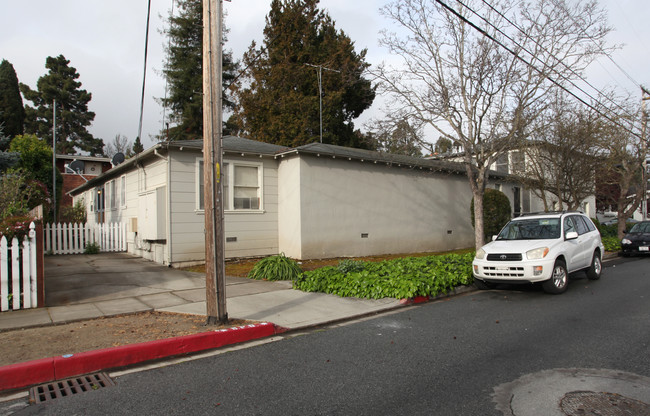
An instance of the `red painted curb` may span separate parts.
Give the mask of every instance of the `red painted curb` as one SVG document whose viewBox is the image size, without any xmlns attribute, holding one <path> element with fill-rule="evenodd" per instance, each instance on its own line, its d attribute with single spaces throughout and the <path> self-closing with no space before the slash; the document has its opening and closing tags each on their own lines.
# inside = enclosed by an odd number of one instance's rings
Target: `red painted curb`
<svg viewBox="0 0 650 416">
<path fill-rule="evenodd" d="M 167 339 L 98 350 L 31 361 L 0 367 L 0 391 L 25 387 L 93 372 L 126 366 L 147 361 L 206 350 L 266 337 L 287 331 L 270 323 L 261 323 Z"/>
<path fill-rule="evenodd" d="M 417 296 L 413 298 L 406 298 L 400 299 L 399 304 L 404 305 L 417 304 L 427 302 L 431 299 L 430 296 Z"/>
</svg>

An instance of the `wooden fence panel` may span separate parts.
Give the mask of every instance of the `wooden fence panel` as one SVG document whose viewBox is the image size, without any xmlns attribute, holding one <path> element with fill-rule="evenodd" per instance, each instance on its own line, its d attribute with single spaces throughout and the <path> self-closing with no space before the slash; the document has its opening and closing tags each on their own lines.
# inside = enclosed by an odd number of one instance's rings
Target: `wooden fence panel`
<svg viewBox="0 0 650 416">
<path fill-rule="evenodd" d="M 34 308 L 38 307 L 38 273 L 37 246 L 35 224 L 31 222 L 29 233 L 21 243 L 18 238 L 14 237 L 10 246 L 5 236 L 0 239 L 0 311 Z"/>
<path fill-rule="evenodd" d="M 101 252 L 115 252 L 126 251 L 126 223 L 92 224 L 87 223 L 85 224 L 46 224 L 44 233 L 45 239 L 45 246 L 49 254 L 80 254 L 85 252 L 87 246 L 92 243 L 98 244 Z"/>
</svg>

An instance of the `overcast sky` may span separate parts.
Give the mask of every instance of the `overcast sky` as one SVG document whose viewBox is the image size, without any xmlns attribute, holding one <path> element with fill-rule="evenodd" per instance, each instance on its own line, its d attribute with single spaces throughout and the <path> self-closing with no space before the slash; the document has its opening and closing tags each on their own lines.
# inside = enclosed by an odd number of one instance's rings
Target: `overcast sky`
<svg viewBox="0 0 650 416">
<path fill-rule="evenodd" d="M 0 58 L 12 63 L 20 81 L 35 89 L 38 78 L 46 73 L 45 57 L 63 54 L 78 71 L 83 88 L 93 94 L 89 109 L 97 114 L 89 131 L 108 143 L 119 133 L 132 140 L 137 136 L 142 85 L 147 0 L 30 0 L 20 1 L 0 0 Z M 626 45 L 613 58 L 637 82 L 650 87 L 650 2 L 646 0 L 599 0 L 609 13 L 610 24 L 615 30 L 610 37 L 610 42 Z M 388 0 L 321 0 L 320 7 L 327 10 L 339 29 L 344 30 L 356 44 L 357 50 L 368 48 L 367 61 L 375 65 L 387 59 L 386 51 L 378 46 L 378 32 L 391 24 L 377 12 Z M 165 82 L 161 75 L 164 58 L 163 46 L 167 40 L 160 34 L 172 6 L 172 0 L 152 0 L 145 106 L 142 137 L 145 148 L 154 144 L 150 137 L 160 132 L 164 113 L 154 99 L 165 95 Z M 253 40 L 261 41 L 265 19 L 270 7 L 270 0 L 234 0 L 223 3 L 229 32 L 226 48 L 233 51 L 235 59 L 239 59 Z M 587 80 L 596 87 L 612 86 L 633 93 L 640 98 L 639 87 L 607 59 L 592 65 Z M 380 116 L 380 105 L 376 104 L 356 122 L 357 128 L 372 115 Z"/>
</svg>

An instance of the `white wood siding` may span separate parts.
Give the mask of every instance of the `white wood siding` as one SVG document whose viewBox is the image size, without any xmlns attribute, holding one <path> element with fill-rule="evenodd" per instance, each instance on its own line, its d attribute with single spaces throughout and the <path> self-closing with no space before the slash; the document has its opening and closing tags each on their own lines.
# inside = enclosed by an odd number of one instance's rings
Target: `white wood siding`
<svg viewBox="0 0 650 416">
<path fill-rule="evenodd" d="M 294 214 L 294 207 L 289 206 L 280 216 L 281 250 L 288 255 L 304 259 L 445 250 L 470 247 L 474 242 L 469 210 L 471 195 L 467 179 L 464 175 L 434 173 L 426 170 L 411 170 L 364 162 L 301 155 L 301 163 L 287 170 L 299 171 L 300 184 L 297 190 L 294 183 L 282 189 L 283 202 L 300 198 L 300 225 L 292 227 L 290 219 Z M 284 176 L 287 161 L 283 161 L 282 172 Z M 300 241 L 299 250 L 295 246 L 294 241 Z M 289 163 L 295 165 L 295 159 Z"/>
<path fill-rule="evenodd" d="M 263 210 L 256 212 L 225 211 L 225 239 L 236 239 L 236 241 L 226 242 L 225 251 L 226 258 L 262 256 L 278 253 L 278 195 L 277 162 L 272 159 L 255 157 L 230 157 L 227 153 L 224 157 L 224 163 L 250 162 L 263 164 Z M 196 179 L 197 159 L 203 157 L 200 152 L 185 150 L 183 151 L 173 151 L 171 170 L 171 197 L 170 228 L 172 236 L 171 257 L 172 263 L 189 263 L 205 261 L 204 211 L 197 209 Z"/>
</svg>

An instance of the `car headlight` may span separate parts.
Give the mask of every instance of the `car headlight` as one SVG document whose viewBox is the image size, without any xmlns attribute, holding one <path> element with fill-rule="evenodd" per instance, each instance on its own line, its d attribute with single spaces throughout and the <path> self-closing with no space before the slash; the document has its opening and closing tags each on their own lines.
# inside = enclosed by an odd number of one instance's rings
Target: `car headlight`
<svg viewBox="0 0 650 416">
<path fill-rule="evenodd" d="M 486 252 L 481 248 L 479 248 L 476 253 L 475 256 L 476 259 L 484 259 L 485 257 Z"/>
<path fill-rule="evenodd" d="M 543 247 L 531 250 L 530 250 L 526 252 L 526 256 L 528 260 L 536 260 L 544 258 L 549 252 L 549 248 L 547 247 Z"/>
<path fill-rule="evenodd" d="M 626 238 L 625 238 L 621 240 L 621 244 L 625 244 L 627 245 L 632 244 L 631 240 L 630 240 Z"/>
</svg>

